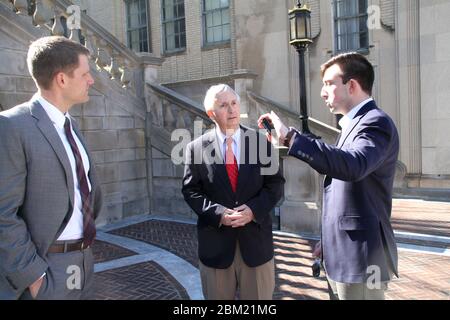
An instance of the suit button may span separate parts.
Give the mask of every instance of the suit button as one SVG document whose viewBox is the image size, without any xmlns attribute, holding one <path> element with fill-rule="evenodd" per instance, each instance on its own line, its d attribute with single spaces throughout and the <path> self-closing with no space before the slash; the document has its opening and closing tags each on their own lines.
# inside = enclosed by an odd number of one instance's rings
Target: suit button
<svg viewBox="0 0 450 320">
<path fill-rule="evenodd" d="M 302 155 L 300 154 L 303 152 L 299 151 L 297 153 L 298 155 Z"/>
<path fill-rule="evenodd" d="M 236 200 L 235 205 L 238 205 L 238 201 L 237 202 Z"/>
</svg>

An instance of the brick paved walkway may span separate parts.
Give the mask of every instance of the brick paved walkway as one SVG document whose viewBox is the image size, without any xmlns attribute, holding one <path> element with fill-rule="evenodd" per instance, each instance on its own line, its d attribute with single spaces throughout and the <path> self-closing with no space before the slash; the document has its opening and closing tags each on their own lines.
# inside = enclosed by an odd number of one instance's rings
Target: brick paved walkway
<svg viewBox="0 0 450 320">
<path fill-rule="evenodd" d="M 393 204 L 392 218 L 391 222 L 395 230 L 430 234 L 450 237 L 450 203 L 418 200 L 414 200 L 394 199 Z"/>
<path fill-rule="evenodd" d="M 179 282 L 154 260 L 96 273 L 96 298 L 101 300 L 112 299 L 156 299 L 189 299 L 189 296 Z M 274 233 L 276 273 L 276 287 L 273 298 L 279 300 L 328 300 L 326 280 L 323 275 L 317 279 L 311 277 L 311 253 L 315 241 L 302 238 L 291 234 Z M 391 282 L 386 298 L 394 300 L 405 299 L 431 299 L 450 300 L 450 256 L 412 252 L 399 250 L 399 266 L 400 278 Z M 197 247 L 197 237 L 195 224 L 156 220 L 147 220 L 108 232 L 117 236 L 136 240 L 158 247 L 172 253 L 188 262 L 194 267 L 198 268 Z M 395 200 L 393 210 L 393 224 L 397 230 L 438 235 L 449 235 L 450 204 L 407 200 Z M 93 246 L 97 263 L 132 256 L 135 252 L 99 241 Z"/>
<path fill-rule="evenodd" d="M 185 289 L 164 269 L 155 262 L 146 262 L 142 263 L 101 272 L 96 274 L 96 299 L 103 300 L 172 300 L 189 299 Z"/>
</svg>

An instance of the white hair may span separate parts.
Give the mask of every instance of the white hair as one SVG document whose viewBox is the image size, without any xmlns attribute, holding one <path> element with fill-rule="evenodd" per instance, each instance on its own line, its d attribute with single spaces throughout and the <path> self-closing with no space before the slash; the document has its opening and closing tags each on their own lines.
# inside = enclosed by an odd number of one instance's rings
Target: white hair
<svg viewBox="0 0 450 320">
<path fill-rule="evenodd" d="M 214 85 L 210 87 L 206 93 L 204 100 L 204 107 L 206 111 L 208 111 L 214 108 L 214 103 L 218 94 L 222 92 L 229 92 L 233 93 L 236 97 L 238 102 L 240 102 L 240 98 L 238 94 L 229 86 L 226 84 L 217 84 L 219 85 Z"/>
</svg>

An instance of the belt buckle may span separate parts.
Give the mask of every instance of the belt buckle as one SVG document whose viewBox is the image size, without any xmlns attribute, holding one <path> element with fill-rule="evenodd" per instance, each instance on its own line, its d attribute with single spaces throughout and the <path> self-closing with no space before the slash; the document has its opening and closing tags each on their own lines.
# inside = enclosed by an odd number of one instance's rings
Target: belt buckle
<svg viewBox="0 0 450 320">
<path fill-rule="evenodd" d="M 85 241 L 82 241 L 80 251 L 85 250 L 83 249 L 88 249 L 90 246 L 89 245 L 85 247 L 84 242 Z"/>
</svg>

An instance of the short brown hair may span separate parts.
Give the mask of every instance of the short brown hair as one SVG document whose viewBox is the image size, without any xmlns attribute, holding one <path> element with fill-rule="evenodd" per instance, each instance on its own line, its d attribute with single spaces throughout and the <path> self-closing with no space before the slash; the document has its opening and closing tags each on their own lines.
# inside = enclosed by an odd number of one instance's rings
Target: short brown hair
<svg viewBox="0 0 450 320">
<path fill-rule="evenodd" d="M 74 69 L 78 67 L 79 61 L 79 55 L 90 56 L 90 51 L 81 44 L 61 36 L 50 36 L 40 38 L 33 42 L 29 48 L 27 58 L 27 63 L 29 71 L 38 86 L 44 89 L 49 89 L 52 81 L 54 77 L 57 73 L 62 71 L 71 75 Z"/>
<path fill-rule="evenodd" d="M 342 80 L 344 84 L 351 79 L 357 80 L 363 91 L 370 95 L 372 94 L 372 89 L 374 81 L 374 71 L 373 67 L 369 61 L 362 55 L 353 51 L 348 53 L 343 53 L 331 58 L 331 59 L 321 65 L 321 75 L 323 79 L 325 71 L 334 64 L 338 64 L 342 71 Z"/>
</svg>

